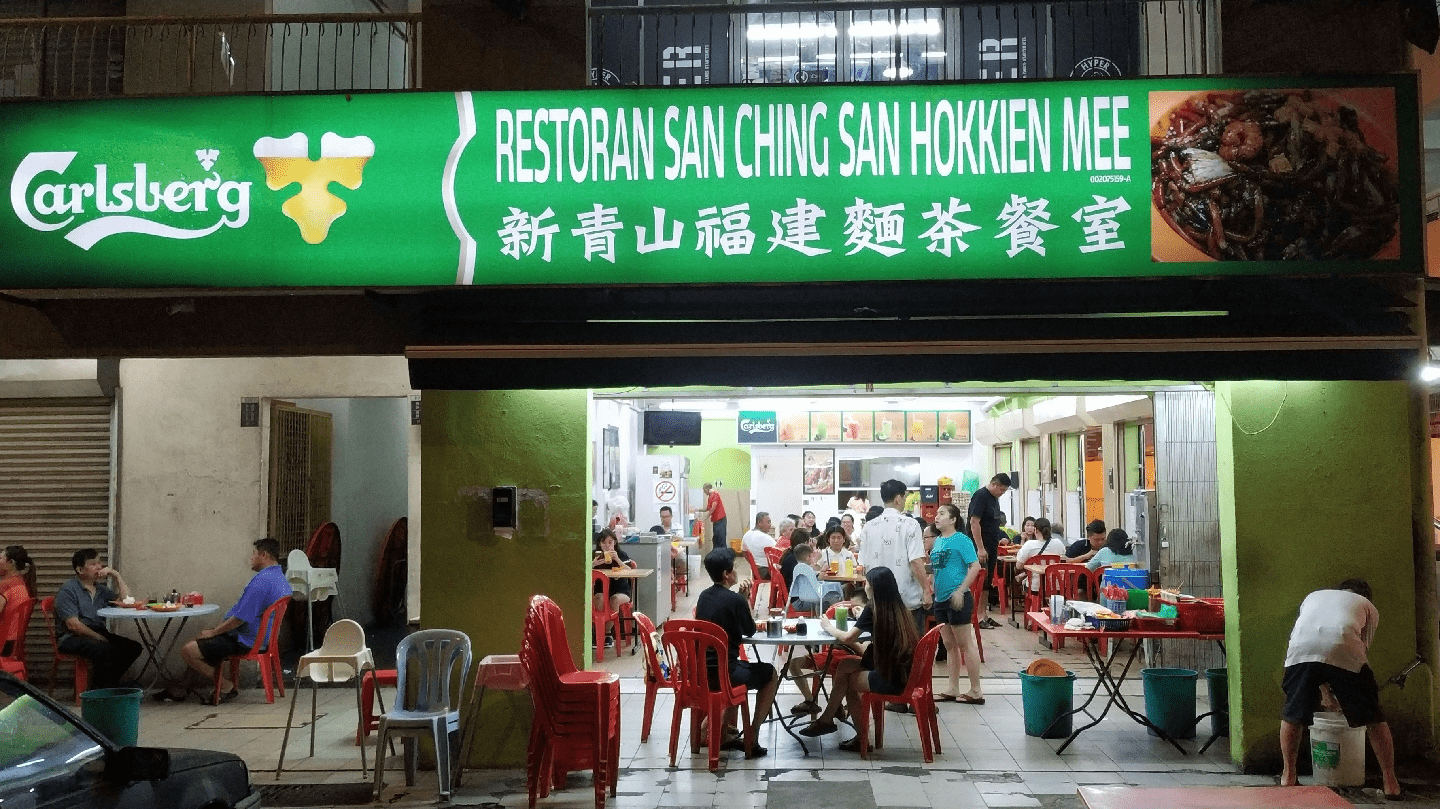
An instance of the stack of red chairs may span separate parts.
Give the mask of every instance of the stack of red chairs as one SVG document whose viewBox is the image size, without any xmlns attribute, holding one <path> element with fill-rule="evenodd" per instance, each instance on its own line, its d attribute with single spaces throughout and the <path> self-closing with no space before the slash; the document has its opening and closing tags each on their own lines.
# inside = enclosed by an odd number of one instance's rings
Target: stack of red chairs
<svg viewBox="0 0 1440 809">
<path fill-rule="evenodd" d="M 868 692 L 862 694 L 860 710 L 855 718 L 862 757 L 869 758 L 869 721 L 872 717 L 875 725 L 875 749 L 883 747 L 884 705 L 891 702 L 910 705 L 915 715 L 921 739 L 923 756 L 926 763 L 933 763 L 933 755 L 941 752 L 937 713 L 932 686 L 933 665 L 940 641 L 940 628 L 936 627 L 927 632 L 916 645 L 909 679 L 903 691 L 895 696 Z"/>
<path fill-rule="evenodd" d="M 697 750 L 702 716 L 708 721 L 708 765 L 711 772 L 717 771 L 724 724 L 724 713 L 730 706 L 740 706 L 743 715 L 742 727 L 749 727 L 749 712 L 746 686 L 733 686 L 729 678 L 728 655 L 728 640 L 724 630 L 710 621 L 672 619 L 666 622 L 661 642 L 671 654 L 676 667 L 675 696 L 669 750 L 671 767 L 675 767 L 682 712 L 687 708 L 691 710 L 691 749 Z M 708 674 L 707 660 L 716 661 L 717 676 L 713 684 Z M 745 741 L 747 752 L 756 740 L 749 738 Z"/>
<path fill-rule="evenodd" d="M 529 681 L 534 713 L 527 762 L 529 806 L 534 809 L 538 797 L 547 797 L 552 787 L 561 788 L 569 771 L 589 769 L 594 773 L 596 809 L 604 809 L 607 786 L 614 796 L 618 777 L 620 725 L 620 693 L 618 676 L 606 671 L 577 671 L 568 647 L 560 608 L 549 598 L 538 594 L 532 597 L 525 624 L 520 657 Z"/>
</svg>

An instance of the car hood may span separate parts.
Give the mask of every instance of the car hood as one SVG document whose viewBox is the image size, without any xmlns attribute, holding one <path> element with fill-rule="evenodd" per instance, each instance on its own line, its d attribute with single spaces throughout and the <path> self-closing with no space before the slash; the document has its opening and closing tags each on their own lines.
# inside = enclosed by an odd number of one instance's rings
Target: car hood
<svg viewBox="0 0 1440 809">
<path fill-rule="evenodd" d="M 245 762 L 239 757 L 233 754 L 216 751 L 168 748 L 170 759 L 170 771 L 172 775 L 176 773 L 220 765 L 232 762 L 239 766 L 242 770 L 246 768 Z"/>
</svg>

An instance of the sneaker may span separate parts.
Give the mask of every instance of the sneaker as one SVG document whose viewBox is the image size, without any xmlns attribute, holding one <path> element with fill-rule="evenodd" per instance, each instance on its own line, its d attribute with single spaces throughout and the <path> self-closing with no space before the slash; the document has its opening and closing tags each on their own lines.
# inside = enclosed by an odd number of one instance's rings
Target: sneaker
<svg viewBox="0 0 1440 809">
<path fill-rule="evenodd" d="M 911 713 L 912 710 L 908 704 L 894 702 L 890 702 L 885 705 L 886 711 L 898 713 Z M 858 746 L 858 741 L 856 743 Z"/>
<path fill-rule="evenodd" d="M 610 649 L 615 648 L 616 644 L 615 638 L 612 636 L 607 636 L 605 640 L 605 648 Z"/>
</svg>

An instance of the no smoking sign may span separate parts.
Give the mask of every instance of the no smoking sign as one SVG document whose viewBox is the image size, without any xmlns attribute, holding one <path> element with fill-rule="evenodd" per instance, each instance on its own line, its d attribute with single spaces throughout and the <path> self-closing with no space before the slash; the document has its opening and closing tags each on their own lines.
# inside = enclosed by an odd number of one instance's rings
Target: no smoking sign
<svg viewBox="0 0 1440 809">
<path fill-rule="evenodd" d="M 670 481 L 661 481 L 655 485 L 655 497 L 658 502 L 667 503 L 674 501 L 677 490 L 675 484 Z"/>
</svg>

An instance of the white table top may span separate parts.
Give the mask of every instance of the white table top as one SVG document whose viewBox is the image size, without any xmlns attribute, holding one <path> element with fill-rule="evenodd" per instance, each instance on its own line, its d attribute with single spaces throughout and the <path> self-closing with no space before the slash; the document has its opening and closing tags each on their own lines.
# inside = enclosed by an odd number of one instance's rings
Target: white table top
<svg viewBox="0 0 1440 809">
<path fill-rule="evenodd" d="M 173 611 L 159 612 L 147 609 L 139 609 L 120 607 L 105 607 L 98 610 L 97 614 L 103 618 L 126 618 L 140 620 L 149 620 L 179 618 L 186 618 L 212 614 L 220 610 L 217 604 L 206 604 L 189 606 Z"/>
<path fill-rule="evenodd" d="M 822 628 L 820 619 L 804 618 L 781 619 L 783 624 L 804 623 L 807 629 L 806 634 L 784 632 L 778 637 L 770 637 L 765 630 L 759 630 L 753 635 L 744 639 L 742 643 L 763 646 L 812 645 L 832 643 L 836 639 Z"/>
</svg>

